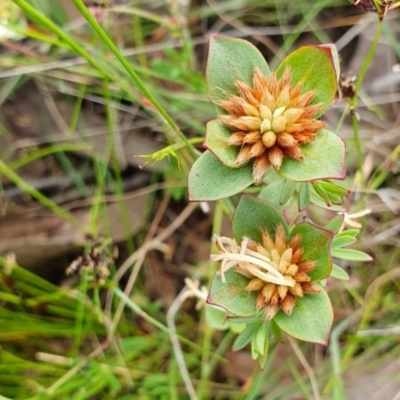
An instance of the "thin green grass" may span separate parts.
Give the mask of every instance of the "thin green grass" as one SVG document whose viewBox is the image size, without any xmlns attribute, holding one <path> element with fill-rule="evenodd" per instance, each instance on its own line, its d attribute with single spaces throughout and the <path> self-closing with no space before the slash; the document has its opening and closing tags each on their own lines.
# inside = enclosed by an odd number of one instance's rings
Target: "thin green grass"
<svg viewBox="0 0 400 400">
<path fill-rule="evenodd" d="M 351 6 L 347 1 L 221 1 L 194 5 L 184 13 L 170 8 L 168 2 L 131 2 L 111 8 L 104 23 L 93 16 L 80 0 L 73 1 L 87 22 L 75 28 L 60 3 L 46 0 L 12 0 L 32 23 L 25 29 L 14 23 L 9 27 L 27 38 L 24 44 L 47 60 L 24 54 L 9 54 L 5 50 L 0 56 L 0 69 L 15 71 L 0 81 L 0 104 L 7 102 L 33 75 L 24 75 L 24 68 L 34 72 L 52 91 L 72 102 L 72 115 L 61 143 L 48 135 L 43 146 L 29 148 L 25 154 L 16 154 L 11 145 L 1 150 L 0 173 L 42 207 L 70 222 L 77 230 L 95 237 L 103 235 L 103 246 L 112 252 L 111 223 L 107 210 L 110 193 L 117 202 L 123 226 L 124 247 L 130 255 L 144 247 L 160 198 L 186 199 L 181 184 L 148 196 L 142 231 L 133 237 L 124 190 L 124 175 L 117 156 L 118 126 L 127 108 L 139 110 L 131 125 L 140 119 L 150 126 L 165 149 L 156 155 L 170 158 L 168 170 L 152 174 L 149 183 L 156 183 L 161 179 L 171 183 L 186 181 L 188 168 L 198 154 L 195 148 L 203 139 L 206 122 L 216 116 L 208 98 L 204 79 L 206 35 L 212 30 L 230 31 L 237 36 L 247 36 L 243 28 L 274 28 L 275 54 L 261 45 L 273 66 L 301 41 L 317 43 L 333 41 L 319 16 L 335 8 L 346 16 Z M 43 400 L 53 399 L 188 399 L 183 370 L 176 358 L 171 336 L 177 338 L 197 399 L 316 398 L 309 377 L 287 342 L 278 344 L 271 350 L 264 372 L 256 367 L 244 383 L 225 358 L 236 336 L 231 332 L 220 332 L 207 327 L 202 312 L 182 307 L 175 316 L 176 332 L 168 328 L 166 317 L 167 300 L 152 298 L 146 279 L 140 274 L 135 280 L 131 296 L 124 294 L 125 280 L 111 282 L 116 266 L 110 262 L 111 278 L 103 285 L 92 281 L 87 273 L 69 280 L 64 286 L 55 285 L 14 263 L 11 256 L 4 254 L 0 261 L 0 398 Z M 334 307 L 338 312 L 328 349 L 321 351 L 309 345 L 299 346 L 316 376 L 321 398 L 346 398 L 360 388 L 347 387 L 350 374 L 368 374 L 399 356 L 395 337 L 356 336 L 358 330 L 394 326 L 398 312 L 398 276 L 389 272 L 397 268 L 398 252 L 387 246 L 374 245 L 375 261 L 373 265 L 352 266 L 352 281 L 332 290 Z M 90 222 L 84 224 L 67 204 L 60 205 L 28 182 L 22 174 L 22 168 L 53 156 L 73 186 L 85 200 Z M 91 105 L 90 96 L 96 96 L 101 103 L 106 141 L 102 154 L 96 154 L 93 144 L 97 137 L 79 137 L 75 132 L 81 128 L 80 115 Z M 235 206 L 232 200 L 216 202 L 209 232 L 222 233 L 225 219 L 231 218 Z M 201 259 L 184 268 L 187 277 L 199 276 L 207 286 L 216 268 L 201 266 Z M 392 173 L 382 164 L 365 184 L 375 191 L 387 183 Z M 88 157 L 86 173 L 71 157 L 71 153 L 83 151 Z M 382 31 L 398 55 L 400 50 L 388 25 L 382 24 Z M 352 170 L 362 174 L 363 146 L 361 138 L 357 143 L 358 165 Z M 160 31 L 165 37 L 158 48 L 148 44 Z M 400 377 L 395 373 L 375 380 L 383 384 Z M 369 62 L 373 62 L 372 48 L 358 81 L 360 85 Z M 1 138 L 11 141 L 14 133 L 1 127 Z M 120 31 L 112 25 L 116 14 L 123 19 Z M 113 322 L 120 304 L 126 305 L 122 315 Z M 91 245 L 83 242 L 83 254 L 90 255 Z M 391 153 L 393 164 L 398 160 L 398 148 Z M 108 294 L 113 296 L 109 309 L 104 306 Z M 382 228 L 391 221 L 391 215 L 382 220 Z M 348 127 L 344 113 L 339 126 Z M 157 285 L 164 286 L 163 278 L 156 275 Z M 367 239 L 372 228 L 368 227 L 363 235 Z M 153 252 L 166 250 L 160 244 Z M 131 268 L 141 268 L 137 259 Z M 172 205 L 165 213 L 170 218 Z M 370 286 L 374 278 L 378 286 Z M 151 260 L 145 268 L 151 269 Z"/>
</svg>

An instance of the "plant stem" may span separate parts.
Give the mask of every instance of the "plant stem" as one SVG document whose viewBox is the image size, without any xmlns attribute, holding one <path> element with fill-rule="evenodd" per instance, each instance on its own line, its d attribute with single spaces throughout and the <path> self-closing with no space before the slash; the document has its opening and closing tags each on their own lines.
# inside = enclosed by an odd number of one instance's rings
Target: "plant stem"
<svg viewBox="0 0 400 400">
<path fill-rule="evenodd" d="M 378 20 L 378 25 L 372 44 L 362 65 L 355 84 L 355 95 L 350 101 L 350 105 L 352 110 L 356 110 L 358 99 L 358 95 L 364 78 L 367 70 L 372 60 L 376 50 L 381 33 L 382 29 L 382 22 Z M 361 142 L 359 134 L 359 121 L 355 111 L 352 116 L 352 120 L 354 140 L 357 154 L 358 173 L 360 174 L 360 181 L 364 187 L 365 185 L 365 180 L 363 174 L 363 158 Z"/>
<path fill-rule="evenodd" d="M 91 26 L 108 47 L 114 54 L 131 77 L 135 83 L 140 89 L 146 97 L 154 106 L 172 130 L 172 138 L 174 142 L 183 141 L 191 152 L 191 159 L 187 161 L 193 162 L 193 157 L 195 157 L 195 153 L 193 148 L 187 140 L 187 139 L 180 130 L 178 126 L 164 108 L 153 95 L 139 77 L 134 70 L 109 37 L 83 3 L 82 0 L 72 0 L 75 5 Z"/>
<path fill-rule="evenodd" d="M 68 212 L 48 198 L 35 188 L 30 185 L 17 174 L 12 170 L 0 159 L 0 174 L 5 176 L 18 187 L 29 195 L 36 200 L 45 207 L 46 207 L 56 214 L 57 214 L 75 227 L 79 229 L 81 226 L 80 222 Z"/>
<path fill-rule="evenodd" d="M 73 0 L 74 4 L 99 36 L 114 54 L 143 93 L 162 117 L 165 122 L 170 128 L 169 132 L 170 140 L 177 143 L 183 140 L 189 152 L 183 150 L 183 155 L 188 164 L 192 164 L 195 158 L 197 158 L 195 151 L 172 118 L 147 88 L 121 53 L 85 6 L 82 0 Z M 81 56 L 94 68 L 99 71 L 104 79 L 110 81 L 119 80 L 117 76 L 112 76 L 109 72 L 99 67 L 98 63 L 95 61 L 83 47 L 47 17 L 38 11 L 24 0 L 11 0 L 17 5 L 31 18 L 56 35 L 61 39 L 61 46 L 63 41 L 67 46 L 65 46 Z M 119 82 L 121 90 L 128 90 Z"/>
</svg>

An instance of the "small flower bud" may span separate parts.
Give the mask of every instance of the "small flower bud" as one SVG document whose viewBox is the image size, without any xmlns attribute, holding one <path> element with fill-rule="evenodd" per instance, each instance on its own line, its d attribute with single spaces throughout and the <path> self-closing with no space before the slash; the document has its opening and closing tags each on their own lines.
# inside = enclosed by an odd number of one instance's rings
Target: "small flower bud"
<svg viewBox="0 0 400 400">
<path fill-rule="evenodd" d="M 281 256 L 281 261 L 284 261 L 288 263 L 288 264 L 291 263 L 292 256 L 293 252 L 292 247 L 291 249 L 290 247 L 286 249 Z"/>
<path fill-rule="evenodd" d="M 238 132 L 234 133 L 229 137 L 227 141 L 228 145 L 237 146 L 242 145 L 244 139 L 246 135 L 242 132 Z"/>
<path fill-rule="evenodd" d="M 274 117 L 272 121 L 272 129 L 274 132 L 278 134 L 279 133 L 285 132 L 286 128 L 287 121 L 285 117 L 283 116 L 279 116 L 281 117 Z"/>
<path fill-rule="evenodd" d="M 244 135 L 242 143 L 240 145 L 244 143 L 245 144 L 253 144 L 257 142 L 261 139 L 261 133 L 258 131 L 251 131 L 253 132 L 249 132 Z"/>
<path fill-rule="evenodd" d="M 278 271 L 282 273 L 282 274 L 286 274 L 287 273 L 287 269 L 290 264 L 287 262 L 281 259 L 278 265 Z"/>
<path fill-rule="evenodd" d="M 304 111 L 303 109 L 289 108 L 283 114 L 287 121 L 287 123 L 295 123 L 300 118 Z"/>
<path fill-rule="evenodd" d="M 287 269 L 286 274 L 291 276 L 295 276 L 297 273 L 298 272 L 298 268 L 296 264 L 290 264 L 288 268 Z"/>
<path fill-rule="evenodd" d="M 262 230 L 262 243 L 265 248 L 269 251 L 271 252 L 275 247 L 275 245 L 273 240 L 269 234 L 268 231 L 264 230 Z"/>
<path fill-rule="evenodd" d="M 260 131 L 262 134 L 266 132 L 271 131 L 272 127 L 271 120 L 269 119 L 263 119 L 260 126 Z"/>
<path fill-rule="evenodd" d="M 282 116 L 285 110 L 285 107 L 283 106 L 281 107 L 280 107 L 274 110 L 272 115 L 273 119 L 278 118 Z"/>
<path fill-rule="evenodd" d="M 272 113 L 268 106 L 261 104 L 259 108 L 260 113 L 260 117 L 264 120 L 271 120 L 272 118 Z"/>
<path fill-rule="evenodd" d="M 268 153 L 269 159 L 269 160 L 274 167 L 278 170 L 279 170 L 282 164 L 283 159 L 284 155 L 282 151 L 278 146 L 274 145 L 274 146 L 270 148 Z"/>
<path fill-rule="evenodd" d="M 299 297 L 303 297 L 303 293 L 302 286 L 298 283 L 296 282 L 293 287 L 289 287 L 289 291 L 295 296 Z"/>
<path fill-rule="evenodd" d="M 308 273 L 314 270 L 317 264 L 317 262 L 315 261 L 305 260 L 298 263 L 299 272 L 300 271 L 306 273 Z"/>
<path fill-rule="evenodd" d="M 269 160 L 269 158 L 267 154 L 263 154 L 257 158 L 256 159 L 253 166 L 253 177 L 256 182 L 260 180 L 263 176 L 271 164 Z"/>
<path fill-rule="evenodd" d="M 266 318 L 268 319 L 272 319 L 276 314 L 279 310 L 279 306 L 278 304 L 272 305 L 273 304 L 268 304 L 266 307 Z"/>
<path fill-rule="evenodd" d="M 279 285 L 278 288 L 278 293 L 280 298 L 283 299 L 286 297 L 288 290 L 288 286 Z"/>
<path fill-rule="evenodd" d="M 275 247 L 277 250 L 280 256 L 283 255 L 283 254 L 286 249 L 286 235 L 282 225 L 278 225 L 276 231 L 275 236 Z"/>
<path fill-rule="evenodd" d="M 271 299 L 276 289 L 276 285 L 271 283 L 266 283 L 261 291 L 261 293 L 263 296 L 266 303 L 270 302 Z"/>
<path fill-rule="evenodd" d="M 278 251 L 275 247 L 274 245 L 274 249 L 271 252 L 271 260 L 277 264 L 278 265 L 280 261 L 280 255 Z"/>
<path fill-rule="evenodd" d="M 321 291 L 320 287 L 312 282 L 306 282 L 302 284 L 302 285 L 304 293 L 311 294 L 319 294 Z"/>
<path fill-rule="evenodd" d="M 254 158 L 259 156 L 263 154 L 265 151 L 265 147 L 261 141 L 259 141 L 251 145 L 251 150 L 250 148 L 249 156 L 250 158 Z"/>
<path fill-rule="evenodd" d="M 282 300 L 281 305 L 282 308 L 285 313 L 285 314 L 290 315 L 294 307 L 295 303 L 295 297 L 289 293 L 290 294 L 287 294 L 285 298 Z"/>
<path fill-rule="evenodd" d="M 265 283 L 265 282 L 258 278 L 253 278 L 248 284 L 246 287 L 246 290 L 249 291 L 259 291 L 264 287 Z"/>
<path fill-rule="evenodd" d="M 292 238 L 290 239 L 289 243 L 289 247 L 291 247 L 293 251 L 294 254 L 300 248 L 301 240 L 301 235 L 297 234 Z M 300 261 L 300 260 L 301 259 L 297 260 Z M 294 262 L 293 259 L 292 262 Z"/>
<path fill-rule="evenodd" d="M 257 108 L 252 105 L 248 103 L 244 102 L 242 106 L 244 111 L 245 115 L 250 116 L 254 116 L 259 117 L 260 115 L 260 113 Z"/>
<path fill-rule="evenodd" d="M 241 116 L 243 117 L 239 117 L 237 123 L 236 121 L 236 125 L 240 130 L 254 131 L 259 129 L 261 121 L 259 117 L 251 116 Z"/>
<path fill-rule="evenodd" d="M 309 282 L 311 280 L 309 276 L 302 272 L 298 272 L 294 277 L 295 280 L 300 283 L 307 282 Z"/>
<path fill-rule="evenodd" d="M 292 264 L 298 264 L 303 256 L 304 252 L 305 251 L 301 248 L 298 248 L 294 253 L 292 259 Z M 290 244 L 289 245 L 290 247 Z"/>
<path fill-rule="evenodd" d="M 241 165 L 248 161 L 250 158 L 249 154 L 251 147 L 252 146 L 246 145 L 240 150 L 240 151 L 235 162 L 236 165 Z"/>
<path fill-rule="evenodd" d="M 291 134 L 284 132 L 277 136 L 277 142 L 281 147 L 285 148 L 289 148 L 297 145 L 297 142 Z"/>
<path fill-rule="evenodd" d="M 262 137 L 262 141 L 263 145 L 267 148 L 271 148 L 274 144 L 275 145 L 277 137 L 275 133 L 273 131 L 269 130 L 270 131 L 265 132 Z"/>
</svg>

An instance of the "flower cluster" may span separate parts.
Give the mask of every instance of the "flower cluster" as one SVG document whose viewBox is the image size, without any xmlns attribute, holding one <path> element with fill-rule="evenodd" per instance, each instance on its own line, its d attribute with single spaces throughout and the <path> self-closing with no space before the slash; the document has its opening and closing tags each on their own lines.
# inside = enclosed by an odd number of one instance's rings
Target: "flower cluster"
<svg viewBox="0 0 400 400">
<path fill-rule="evenodd" d="M 303 297 L 304 293 L 313 294 L 320 293 L 320 287 L 312 282 L 308 274 L 315 269 L 317 262 L 310 260 L 303 260 L 304 251 L 301 246 L 301 236 L 297 234 L 288 241 L 282 226 L 278 224 L 274 240 L 266 230 L 262 230 L 262 244 L 247 238 L 243 239 L 239 247 L 233 239 L 222 237 L 214 237 L 219 254 L 211 255 L 212 261 L 221 261 L 221 279 L 224 280 L 224 273 L 231 268 L 235 268 L 236 271 L 250 280 L 245 290 L 258 292 L 256 303 L 258 310 L 265 306 L 267 318 L 271 318 L 281 309 L 289 316 L 295 305 L 296 297 Z"/>
<path fill-rule="evenodd" d="M 288 67 L 279 79 L 273 71 L 268 78 L 256 67 L 253 74 L 253 88 L 241 81 L 236 81 L 235 85 L 238 91 L 238 95 L 230 95 L 228 99 L 221 101 L 219 105 L 226 111 L 228 115 L 220 115 L 219 120 L 234 132 L 228 139 L 228 145 L 241 147 L 235 163 L 239 166 L 254 158 L 253 175 L 255 180 L 259 180 L 271 164 L 276 170 L 280 168 L 284 157 L 289 157 L 300 161 L 303 157 L 300 146 L 315 139 L 317 132 L 326 126 L 325 122 L 315 119 L 316 114 L 322 109 L 321 104 L 311 104 L 316 94 L 312 90 L 301 95 L 302 82 L 297 83 L 292 89 L 291 84 L 291 73 Z"/>
</svg>

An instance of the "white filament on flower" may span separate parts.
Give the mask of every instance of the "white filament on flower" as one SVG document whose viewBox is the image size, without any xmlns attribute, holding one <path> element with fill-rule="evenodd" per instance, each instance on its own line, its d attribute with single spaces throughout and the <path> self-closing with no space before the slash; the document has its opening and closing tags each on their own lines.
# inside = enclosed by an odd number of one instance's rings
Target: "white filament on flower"
<svg viewBox="0 0 400 400">
<path fill-rule="evenodd" d="M 221 261 L 221 278 L 222 282 L 225 282 L 225 272 L 233 267 L 238 266 L 242 268 L 265 282 L 268 282 L 284 286 L 293 287 L 296 282 L 292 279 L 285 278 L 274 266 L 269 258 L 262 254 L 247 248 L 248 238 L 243 238 L 240 248 L 237 244 L 235 240 L 227 237 L 221 237 L 214 234 L 214 238 L 219 254 L 212 254 L 210 257 L 212 261 Z M 267 272 L 260 270 L 260 268 L 266 270 Z"/>
</svg>

